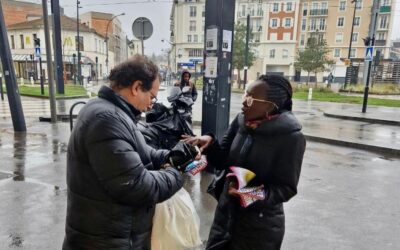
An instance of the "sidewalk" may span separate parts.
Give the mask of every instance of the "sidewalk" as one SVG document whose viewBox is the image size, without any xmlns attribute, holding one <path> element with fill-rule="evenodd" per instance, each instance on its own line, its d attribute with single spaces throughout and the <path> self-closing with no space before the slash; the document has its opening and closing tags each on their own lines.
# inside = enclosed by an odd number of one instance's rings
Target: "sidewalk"
<svg viewBox="0 0 400 250">
<path fill-rule="evenodd" d="M 307 138 L 309 140 L 367 150 L 384 154 L 388 154 L 396 156 L 400 156 L 400 108 L 392 108 L 369 106 L 366 114 L 361 113 L 361 105 L 333 103 L 310 101 L 312 102 L 295 100 L 294 103 L 294 112 L 303 126 L 303 132 Z M 22 97 L 24 113 L 27 119 L 37 119 L 41 116 L 50 116 L 49 100 Z M 193 122 L 194 126 L 200 126 L 202 118 L 202 94 L 200 90 L 198 99 L 193 107 Z M 89 99 L 77 99 L 73 100 L 57 100 L 57 113 L 67 115 L 71 106 L 78 101 L 86 101 Z M 230 120 L 232 120 L 241 109 L 241 94 L 232 93 L 231 100 L 231 105 Z M 0 101 L 0 119 L 5 119 L 10 117 L 10 113 L 7 101 Z M 158 96 L 160 102 L 167 104 L 168 87 L 163 86 Z M 74 111 L 74 115 L 78 113 L 82 105 L 78 105 Z"/>
</svg>

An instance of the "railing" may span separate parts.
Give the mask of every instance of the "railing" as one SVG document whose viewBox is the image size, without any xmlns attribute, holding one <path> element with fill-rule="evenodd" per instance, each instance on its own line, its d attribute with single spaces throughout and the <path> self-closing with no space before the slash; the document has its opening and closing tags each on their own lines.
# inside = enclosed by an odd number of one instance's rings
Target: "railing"
<svg viewBox="0 0 400 250">
<path fill-rule="evenodd" d="M 382 39 L 384 40 L 375 40 L 375 44 L 373 45 L 378 46 L 385 46 L 386 44 L 386 40 Z"/>
<path fill-rule="evenodd" d="M 324 16 L 328 15 L 328 9 L 311 9 L 310 12 L 310 16 Z"/>
</svg>

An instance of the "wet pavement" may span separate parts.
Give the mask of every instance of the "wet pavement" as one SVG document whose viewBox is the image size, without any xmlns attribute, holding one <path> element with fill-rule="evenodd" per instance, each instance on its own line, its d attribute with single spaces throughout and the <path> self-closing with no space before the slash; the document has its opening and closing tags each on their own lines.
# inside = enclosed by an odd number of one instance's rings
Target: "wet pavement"
<svg viewBox="0 0 400 250">
<path fill-rule="evenodd" d="M 374 153 L 353 148 L 336 146 L 308 141 L 297 196 L 285 205 L 286 213 L 286 233 L 282 249 L 400 249 L 400 241 L 398 234 L 400 230 L 400 193 L 396 190 L 400 184 L 400 159 L 381 153 Z M 6 110 L 8 103 L 0 101 L 0 249 L 60 249 L 64 235 L 64 229 L 66 206 L 66 150 L 69 134 L 69 123 L 50 124 L 38 121 L 38 116 L 49 115 L 48 101 L 22 97 L 28 133 L 14 133 L 10 117 Z M 361 142 L 388 145 L 393 148 L 399 145 L 399 126 L 394 126 L 324 117 L 323 110 L 357 110 L 355 105 L 295 101 L 295 113 L 302 122 L 304 133 L 340 140 L 345 137 L 354 139 L 358 137 Z M 200 175 L 186 178 L 185 187 L 190 193 L 201 219 L 201 237 L 205 242 L 212 221 L 216 202 L 205 191 L 212 177 L 208 172 Z M 68 112 L 69 108 L 76 100 L 57 101 L 59 110 Z M 234 94 L 232 98 L 231 110 L 240 110 L 240 94 Z M 194 120 L 200 119 L 201 107 L 198 101 L 194 107 Z M 160 91 L 160 101 L 166 99 L 167 91 Z M 375 108 L 381 112 L 391 109 Z M 387 112 L 397 113 L 397 108 Z M 235 115 L 232 111 L 231 118 Z"/>
</svg>

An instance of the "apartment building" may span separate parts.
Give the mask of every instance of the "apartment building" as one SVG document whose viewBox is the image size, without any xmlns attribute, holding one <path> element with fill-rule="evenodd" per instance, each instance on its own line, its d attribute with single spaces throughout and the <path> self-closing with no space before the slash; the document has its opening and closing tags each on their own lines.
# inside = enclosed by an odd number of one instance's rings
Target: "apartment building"
<svg viewBox="0 0 400 250">
<path fill-rule="evenodd" d="M 34 57 L 35 49 L 34 39 L 38 37 L 41 41 L 41 50 L 43 65 L 47 77 L 46 53 L 45 44 L 45 38 L 43 18 L 15 24 L 8 26 L 8 37 L 17 77 L 22 77 L 27 78 L 30 76 L 37 76 L 39 66 L 37 58 Z M 105 37 L 81 23 L 80 28 L 80 45 L 82 69 L 83 76 L 93 76 L 93 72 L 97 71 L 99 77 L 104 76 L 106 71 L 104 63 L 106 54 L 106 48 L 103 42 Z M 76 66 L 77 62 L 77 40 L 76 31 L 77 23 L 75 19 L 62 15 L 61 20 L 62 35 L 61 33 L 64 70 L 64 77 L 69 80 L 73 79 L 73 75 L 77 72 Z M 49 16 L 50 36 L 52 38 L 52 18 Z"/>
<path fill-rule="evenodd" d="M 350 58 L 357 69 L 362 68 L 365 54 L 365 47 L 363 38 L 367 37 L 370 29 L 373 0 L 358 0 L 352 4 L 352 0 L 323 1 L 301 0 L 298 31 L 298 48 L 301 49 L 305 48 L 308 39 L 313 36 L 320 40 L 325 39 L 330 50 L 330 57 L 336 62 L 329 71 L 320 74 L 316 77 L 320 81 L 331 72 L 335 77 L 336 81 L 344 82 L 346 71 L 345 59 Z M 385 59 L 389 57 L 390 49 L 390 38 L 394 15 L 393 16 L 392 11 L 395 1 L 388 0 L 380 1 L 380 11 L 377 22 L 376 31 L 375 53 L 380 50 Z M 305 72 L 296 72 L 296 80 L 304 80 Z M 351 32 L 354 14 L 354 19 L 353 36 L 351 36 Z M 361 69 L 359 73 L 362 78 Z M 351 38 L 351 48 L 350 43 Z"/>
<path fill-rule="evenodd" d="M 246 24 L 248 14 L 250 17 L 250 30 L 253 34 L 253 43 L 257 43 L 256 52 L 256 60 L 248 72 L 249 77 L 249 81 L 255 80 L 260 74 L 270 73 L 282 75 L 292 79 L 294 75 L 294 70 L 293 61 L 296 51 L 297 31 L 299 4 L 299 0 L 283 1 L 247 0 L 238 0 L 236 8 L 236 23 L 241 23 Z"/>
<path fill-rule="evenodd" d="M 84 24 L 88 27 L 95 30 L 95 31 L 103 36 L 108 38 L 108 50 L 114 54 L 112 58 L 109 54 L 108 61 L 109 70 L 113 68 L 113 66 L 127 59 L 129 55 L 129 41 L 126 34 L 121 27 L 121 22 L 115 15 L 108 13 L 95 12 L 91 11 L 80 15 L 80 22 Z M 97 42 L 105 43 L 105 39 Z"/>
<path fill-rule="evenodd" d="M 204 36 L 205 14 L 205 0 L 175 0 L 172 6 L 171 14 L 170 18 L 171 22 L 171 26 L 170 28 L 171 32 L 169 41 L 164 39 L 164 41 L 171 44 L 171 52 L 169 53 L 171 66 L 171 71 L 175 72 L 179 72 L 185 69 L 194 72 L 195 70 L 200 73 L 203 62 Z"/>
</svg>

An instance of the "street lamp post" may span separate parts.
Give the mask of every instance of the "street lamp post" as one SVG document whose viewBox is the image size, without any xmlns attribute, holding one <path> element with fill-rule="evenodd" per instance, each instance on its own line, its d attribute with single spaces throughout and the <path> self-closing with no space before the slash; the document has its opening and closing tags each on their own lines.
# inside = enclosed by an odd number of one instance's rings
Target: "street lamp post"
<svg viewBox="0 0 400 250">
<path fill-rule="evenodd" d="M 177 71 L 177 52 L 176 43 L 174 43 L 165 39 L 160 40 L 163 42 L 168 42 L 172 47 L 173 45 L 174 51 L 174 62 L 175 74 Z"/>
<path fill-rule="evenodd" d="M 80 2 L 80 1 L 77 0 L 77 37 L 76 41 L 77 47 L 77 73 L 78 81 L 79 85 L 82 85 L 81 72 L 81 61 L 80 44 L 80 36 L 79 31 L 80 33 L 79 26 L 80 22 L 79 21 L 79 8 L 82 8 L 79 6 Z"/>
<path fill-rule="evenodd" d="M 106 47 L 106 62 L 105 60 L 106 66 L 106 73 L 108 76 L 109 72 L 109 55 L 108 50 L 109 52 L 108 45 L 108 31 L 110 23 L 116 18 L 116 17 L 125 15 L 125 13 L 121 13 L 121 14 L 113 16 L 108 22 L 106 28 L 106 35 L 105 39 Z"/>
<path fill-rule="evenodd" d="M 352 23 L 350 37 L 350 41 L 348 51 L 348 58 L 350 62 L 350 64 L 347 69 L 348 71 L 351 66 L 352 69 L 351 53 L 353 38 L 353 33 L 354 27 L 355 17 L 357 6 L 357 0 L 352 0 L 351 3 L 354 3 L 354 7 Z M 351 77 L 346 71 L 346 77 L 344 87 L 345 89 L 348 81 L 351 81 Z M 350 77 L 350 80 L 348 79 L 346 79 Z"/>
</svg>

